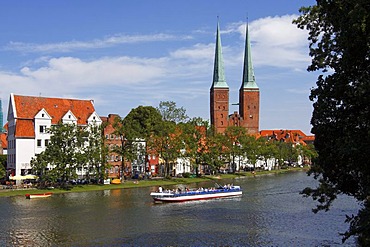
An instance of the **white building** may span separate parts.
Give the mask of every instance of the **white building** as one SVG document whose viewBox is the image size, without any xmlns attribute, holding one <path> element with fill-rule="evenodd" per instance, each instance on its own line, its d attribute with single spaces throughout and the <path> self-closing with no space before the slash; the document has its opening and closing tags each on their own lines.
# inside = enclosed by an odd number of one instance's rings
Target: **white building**
<svg viewBox="0 0 370 247">
<path fill-rule="evenodd" d="M 8 121 L 8 146 L 7 167 L 11 172 L 12 175 L 21 175 L 30 174 L 31 169 L 30 162 L 35 155 L 44 151 L 50 139 L 50 134 L 46 132 L 48 128 L 60 122 L 65 123 L 73 123 L 82 126 L 86 126 L 94 124 L 100 125 L 102 121 L 95 111 L 94 105 L 92 100 L 85 100 L 58 98 L 52 98 L 28 96 L 24 96 L 11 94 L 10 96 L 7 121 Z"/>
</svg>

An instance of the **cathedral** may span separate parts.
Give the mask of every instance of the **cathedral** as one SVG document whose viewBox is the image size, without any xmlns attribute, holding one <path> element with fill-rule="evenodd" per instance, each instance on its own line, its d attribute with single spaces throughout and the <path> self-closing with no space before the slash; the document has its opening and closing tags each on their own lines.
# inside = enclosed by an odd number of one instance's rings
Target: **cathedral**
<svg viewBox="0 0 370 247">
<path fill-rule="evenodd" d="M 246 35 L 244 57 L 243 76 L 241 86 L 239 92 L 239 112 L 234 112 L 233 114 L 229 114 L 229 87 L 225 79 L 220 32 L 219 23 L 217 23 L 216 41 L 214 67 L 213 81 L 210 91 L 210 108 L 211 124 L 218 133 L 224 133 L 228 126 L 240 126 L 245 128 L 248 134 L 259 134 L 259 119 L 260 97 L 259 88 L 256 83 L 252 64 L 250 40 L 249 41 L 248 24 L 246 27 Z"/>
</svg>

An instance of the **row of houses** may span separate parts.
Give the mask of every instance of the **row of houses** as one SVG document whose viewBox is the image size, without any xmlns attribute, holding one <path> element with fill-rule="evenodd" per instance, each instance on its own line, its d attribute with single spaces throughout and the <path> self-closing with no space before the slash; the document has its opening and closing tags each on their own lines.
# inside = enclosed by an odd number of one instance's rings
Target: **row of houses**
<svg viewBox="0 0 370 247">
<path fill-rule="evenodd" d="M 116 118 L 121 118 L 116 114 L 110 114 L 107 116 L 99 116 L 96 111 L 92 100 L 85 100 L 61 98 L 55 98 L 41 97 L 17 95 L 11 94 L 9 102 L 7 122 L 5 125 L 6 132 L 0 134 L 1 140 L 0 152 L 7 155 L 7 169 L 10 176 L 31 174 L 32 170 L 30 162 L 32 158 L 44 151 L 50 140 L 50 134 L 47 130 L 52 126 L 60 122 L 65 123 L 73 123 L 79 126 L 100 125 L 104 124 L 103 134 L 105 137 L 105 143 L 108 147 L 119 146 L 121 145 L 120 137 L 115 135 L 113 125 Z M 106 171 L 108 177 L 113 178 L 130 177 L 140 174 L 155 175 L 162 172 L 162 159 L 154 152 L 147 150 L 146 155 L 139 157 L 134 162 L 122 164 L 122 158 L 120 155 L 110 152 L 106 160 L 110 166 Z M 301 130 L 262 130 L 258 135 L 265 138 L 305 145 L 313 141 L 313 136 L 306 136 Z M 192 171 L 190 161 L 185 159 L 178 159 L 173 165 L 172 170 L 174 175 Z M 238 169 L 245 166 L 246 161 L 242 160 L 238 162 Z M 83 176 L 83 171 L 77 171 L 78 176 Z M 140 143 L 146 149 L 144 141 Z M 271 165 L 272 166 L 273 161 L 269 161 Z"/>
<path fill-rule="evenodd" d="M 50 140 L 50 134 L 47 130 L 52 126 L 60 122 L 65 124 L 71 123 L 84 127 L 91 125 L 101 126 L 105 121 L 103 133 L 105 137 L 105 144 L 109 147 L 121 145 L 120 137 L 115 135 L 113 125 L 114 120 L 121 117 L 116 114 L 110 114 L 107 116 L 99 116 L 96 111 L 92 100 L 41 97 L 17 95 L 11 94 L 9 102 L 7 122 L 4 127 L 6 131 L 0 134 L 1 139 L 0 154 L 7 154 L 7 167 L 8 175 L 13 176 L 21 176 L 32 173 L 32 168 L 30 162 L 32 158 L 45 150 Z M 156 154 L 152 152 L 147 152 L 147 155 L 139 157 L 133 162 L 122 164 L 122 157 L 117 154 L 110 152 L 107 159 L 110 168 L 106 170 L 108 177 L 113 178 L 129 177 L 141 174 L 154 175 L 160 173 L 160 157 Z M 190 164 L 184 166 L 185 161 L 179 161 L 178 167 L 176 167 L 177 173 L 190 172 Z M 77 175 L 82 177 L 84 175 L 83 170 L 78 170 Z M 138 144 L 145 148 L 145 142 L 138 140 Z"/>
</svg>

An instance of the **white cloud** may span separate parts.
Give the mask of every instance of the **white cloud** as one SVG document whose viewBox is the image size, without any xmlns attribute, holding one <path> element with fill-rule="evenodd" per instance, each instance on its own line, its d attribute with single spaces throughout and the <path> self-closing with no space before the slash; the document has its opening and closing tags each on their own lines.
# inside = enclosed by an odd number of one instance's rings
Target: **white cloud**
<svg viewBox="0 0 370 247">
<path fill-rule="evenodd" d="M 36 53 L 41 52 L 41 53 L 64 52 L 69 52 L 77 50 L 88 49 L 94 49 L 111 47 L 122 44 L 130 44 L 146 42 L 170 41 L 179 40 L 183 40 L 192 39 L 192 36 L 178 36 L 162 33 L 157 34 L 147 35 L 125 35 L 119 34 L 107 37 L 103 39 L 97 39 L 89 41 L 73 41 L 56 43 L 38 44 L 18 42 L 11 42 L 4 48 L 5 50 L 16 51 L 26 53 Z"/>
<path fill-rule="evenodd" d="M 209 114 L 209 89 L 212 79 L 215 43 L 213 34 L 212 38 L 203 43 L 198 40 L 191 45 L 184 46 L 170 49 L 168 53 L 158 58 L 119 56 L 114 57 L 82 58 L 77 55 L 71 56 L 55 57 L 52 52 L 69 51 L 83 49 L 92 49 L 111 46 L 126 43 L 164 41 L 190 38 L 186 36 L 178 37 L 162 35 L 112 36 L 104 39 L 85 42 L 77 41 L 44 45 L 40 44 L 12 44 L 7 47 L 13 51 L 25 51 L 39 52 L 38 57 L 32 60 L 28 57 L 21 69 L 16 72 L 0 71 L 0 96 L 5 107 L 10 93 L 30 95 L 41 95 L 53 97 L 91 98 L 95 100 L 95 104 L 100 114 L 114 113 L 127 114 L 129 110 L 140 104 L 145 105 L 157 105 L 160 100 L 172 100 L 194 112 L 199 115 L 201 111 L 206 119 Z M 252 56 L 255 67 L 262 68 L 267 74 L 256 74 L 257 78 L 273 78 L 273 80 L 265 80 L 265 85 L 275 83 L 282 85 L 286 80 L 279 80 L 279 75 L 274 73 L 287 73 L 305 70 L 309 62 L 309 58 L 307 54 L 307 34 L 290 23 L 297 16 L 292 15 L 288 16 L 267 17 L 250 22 L 249 30 L 252 43 Z M 245 23 L 240 22 L 232 24 L 222 31 L 223 51 L 227 81 L 232 88 L 231 83 L 239 84 L 242 72 L 245 31 Z M 288 91 L 300 98 L 306 91 L 298 89 Z M 230 43 L 229 35 L 241 35 L 234 43 Z M 266 66 L 271 66 L 276 68 L 273 75 Z M 266 89 L 264 99 L 270 97 Z M 47 56 L 43 56 L 45 52 L 51 52 Z M 263 87 L 264 83 L 258 84 Z M 276 107 L 280 107 L 276 102 Z"/>
<path fill-rule="evenodd" d="M 249 33 L 252 45 L 252 52 L 253 62 L 255 66 L 267 66 L 287 68 L 295 70 L 306 69 L 306 68 L 310 61 L 308 54 L 308 43 L 307 39 L 308 35 L 306 31 L 297 28 L 296 25 L 292 24 L 293 19 L 299 17 L 295 15 L 285 15 L 283 16 L 267 17 L 256 20 L 249 23 Z M 229 25 L 223 33 L 232 33 L 237 32 L 241 34 L 241 40 L 245 41 L 245 23 L 237 22 Z"/>
</svg>

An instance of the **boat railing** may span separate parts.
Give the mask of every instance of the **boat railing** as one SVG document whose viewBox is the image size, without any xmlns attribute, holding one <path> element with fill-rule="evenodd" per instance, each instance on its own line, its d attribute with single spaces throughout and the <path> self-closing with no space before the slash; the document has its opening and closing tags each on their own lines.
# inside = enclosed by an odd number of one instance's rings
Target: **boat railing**
<svg viewBox="0 0 370 247">
<path fill-rule="evenodd" d="M 156 192 L 152 194 L 153 196 L 158 197 L 172 197 L 191 196 L 196 195 L 213 194 L 227 192 L 234 192 L 241 191 L 241 190 L 240 186 L 233 186 L 231 187 L 227 187 L 207 189 L 190 190 L 184 191 L 176 191 L 166 190 L 162 192 Z"/>
</svg>

